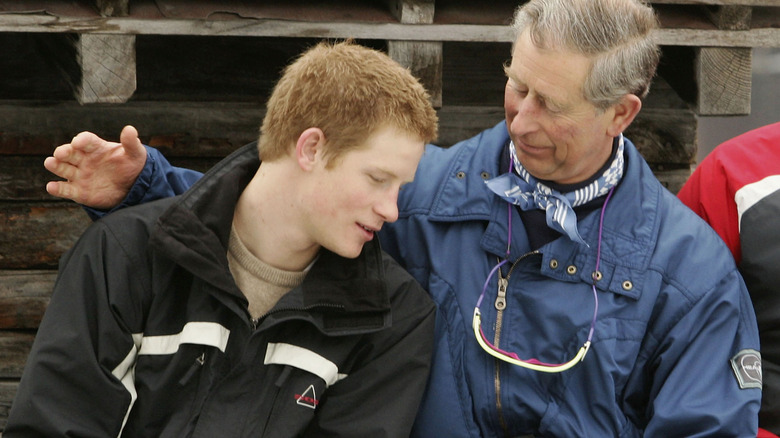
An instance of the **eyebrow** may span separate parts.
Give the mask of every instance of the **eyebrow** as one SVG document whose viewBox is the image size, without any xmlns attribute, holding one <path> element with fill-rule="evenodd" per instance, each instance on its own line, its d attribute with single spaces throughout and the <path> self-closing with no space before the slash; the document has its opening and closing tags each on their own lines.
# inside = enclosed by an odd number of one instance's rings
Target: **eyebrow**
<svg viewBox="0 0 780 438">
<path fill-rule="evenodd" d="M 380 173 L 382 177 L 391 179 L 395 179 L 400 180 L 402 185 L 412 182 L 414 180 L 407 180 L 402 178 L 395 173 L 387 169 L 377 166 L 372 166 L 367 170 L 370 172 L 376 172 Z"/>
<path fill-rule="evenodd" d="M 562 111 L 566 110 L 568 106 L 556 99 L 549 96 L 544 93 L 534 89 L 534 94 L 549 107 L 550 106 L 554 107 L 557 110 Z M 508 79 L 512 80 L 518 83 L 525 85 L 525 83 L 520 80 L 517 75 L 513 73 L 510 69 L 510 65 L 505 62 L 503 66 L 504 72 Z"/>
</svg>

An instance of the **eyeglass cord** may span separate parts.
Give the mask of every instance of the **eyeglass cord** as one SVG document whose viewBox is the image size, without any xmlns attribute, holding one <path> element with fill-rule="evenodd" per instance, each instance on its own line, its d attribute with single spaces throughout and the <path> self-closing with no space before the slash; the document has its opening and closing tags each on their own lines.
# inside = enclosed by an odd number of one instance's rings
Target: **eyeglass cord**
<svg viewBox="0 0 780 438">
<path fill-rule="evenodd" d="M 558 364 L 548 364 L 535 359 L 521 360 L 517 354 L 505 351 L 494 346 L 487 341 L 481 328 L 481 313 L 479 309 L 491 278 L 504 264 L 508 263 L 511 247 L 511 205 L 507 203 L 508 211 L 508 233 L 506 257 L 491 270 L 483 286 L 482 292 L 479 297 L 474 311 L 473 326 L 478 343 L 486 352 L 499 359 L 523 367 L 544 372 L 553 373 L 565 371 L 583 360 L 589 349 L 595 329 L 599 305 L 598 295 L 595 284 L 595 277 L 592 286 L 595 305 L 587 339 L 574 358 L 566 363 Z M 599 271 L 601 256 L 601 249 L 603 233 L 603 221 L 607 205 L 614 191 L 614 187 L 609 190 L 600 213 L 596 263 L 594 274 Z"/>
</svg>

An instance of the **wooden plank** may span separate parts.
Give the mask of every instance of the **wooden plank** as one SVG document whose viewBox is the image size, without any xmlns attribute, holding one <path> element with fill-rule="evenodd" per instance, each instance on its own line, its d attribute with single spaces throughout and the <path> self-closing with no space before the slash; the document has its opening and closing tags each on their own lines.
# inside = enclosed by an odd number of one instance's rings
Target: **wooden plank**
<svg viewBox="0 0 780 438">
<path fill-rule="evenodd" d="M 725 6 L 711 7 L 703 8 L 707 16 L 718 29 L 733 30 L 748 30 L 751 28 L 752 8 L 744 6 L 727 5 Z"/>
<path fill-rule="evenodd" d="M 696 139 L 697 119 L 692 111 L 679 110 L 653 109 L 646 108 L 642 110 L 635 120 L 625 132 L 626 137 L 632 141 L 645 159 L 651 164 L 664 165 L 668 167 L 689 167 L 696 157 Z"/>
<path fill-rule="evenodd" d="M 30 352 L 34 338 L 34 333 L 29 333 L 6 331 L 0 331 L 0 379 L 20 379 L 28 356 Z"/>
<path fill-rule="evenodd" d="M 694 48 L 686 47 L 663 47 L 663 61 L 659 67 L 659 74 L 669 82 L 683 99 L 700 115 L 741 115 L 750 114 L 752 77 L 752 50 L 747 48 L 731 48 L 709 47 Z"/>
<path fill-rule="evenodd" d="M 281 37 L 296 38 L 300 37 L 338 39 L 345 38 L 420 41 L 464 41 L 507 42 L 512 40 L 512 30 L 507 25 L 436 24 L 367 23 L 363 22 L 300 22 L 281 20 L 234 19 L 228 20 L 189 20 L 117 18 L 54 17 L 42 15 L 0 14 L 0 32 L 77 33 L 127 35 L 183 35 Z M 712 29 L 663 28 L 654 33 L 654 37 L 660 45 L 738 47 L 780 47 L 780 28 L 768 27 L 743 31 L 727 31 Z"/>
<path fill-rule="evenodd" d="M 493 126 L 504 119 L 504 108 L 499 106 L 491 107 L 459 106 L 445 106 L 438 112 L 439 116 L 439 137 L 434 143 L 440 146 L 447 147 L 478 134 L 485 129 Z"/>
<path fill-rule="evenodd" d="M 696 120 L 692 111 L 685 109 L 661 108 L 645 108 L 626 133 L 634 141 L 648 160 L 655 163 L 688 164 L 695 155 Z M 0 160 L 0 200 L 12 200 L 39 201 L 54 200 L 44 190 L 45 183 L 56 178 L 42 167 L 42 156 L 11 156 Z M 504 116 L 502 107 L 447 106 L 439 110 L 440 122 L 440 135 L 435 144 L 447 146 L 471 137 L 501 121 Z M 174 165 L 205 171 L 215 164 L 221 158 L 213 155 L 214 149 L 206 146 L 198 137 L 197 132 L 192 132 L 188 137 L 153 135 L 150 143 L 148 135 L 145 141 L 159 148 Z M 233 149 L 221 148 L 225 156 Z M 196 157 L 202 151 L 204 158 Z M 246 143 L 253 140 L 248 137 Z"/>
<path fill-rule="evenodd" d="M 37 329 L 50 298 L 57 275 L 57 270 L 0 270 L 0 329 Z M 0 352 L 0 371 L 3 367 L 2 352 Z M 0 378 L 5 376 L 0 372 Z"/>
<path fill-rule="evenodd" d="M 45 59 L 52 68 L 60 73 L 71 88 L 74 96 L 79 103 L 119 103 L 127 101 L 136 89 L 135 64 L 135 35 L 116 35 L 68 34 L 66 38 L 52 38 L 47 35 L 38 34 L 33 37 L 40 52 L 40 56 Z"/>
<path fill-rule="evenodd" d="M 442 57 L 443 47 L 441 42 L 395 41 L 388 41 L 388 55 L 402 65 L 408 68 L 420 81 L 429 92 L 432 105 L 436 108 L 442 107 L 442 83 L 443 61 Z M 425 24 L 432 23 L 434 18 L 434 0 L 389 0 L 390 6 L 392 12 L 402 24 Z"/>
<path fill-rule="evenodd" d="M 0 432 L 4 429 L 7 423 L 7 418 L 9 414 L 12 403 L 18 388 L 18 382 L 12 381 L 0 381 Z"/>
<path fill-rule="evenodd" d="M 390 41 L 389 41 L 388 42 L 388 55 L 402 65 L 408 68 L 411 72 L 423 85 L 429 93 L 431 102 L 435 109 L 442 107 L 442 86 L 443 58 L 442 56 L 443 46 L 441 42 Z"/>
<path fill-rule="evenodd" d="M 46 106 L 27 102 L 17 101 L 0 104 L 0 153 L 12 154 L 23 153 L 41 155 L 24 165 L 42 169 L 42 163 L 34 161 L 50 153 L 55 145 L 70 141 L 71 136 L 82 130 L 89 130 L 115 142 L 123 125 L 132 123 L 140 130 L 142 141 L 160 148 L 167 157 L 223 157 L 239 147 L 256 139 L 257 124 L 263 113 L 254 105 L 239 103 L 161 102 L 148 103 L 133 101 L 123 105 L 102 106 L 98 109 L 65 103 Z M 448 105 L 439 109 L 440 135 L 436 143 L 447 146 L 476 134 L 504 119 L 500 101 L 493 106 L 479 106 Z M 30 186 L 6 188 L 5 193 L 17 193 L 34 198 L 40 189 L 40 182 L 48 180 L 48 173 L 30 177 Z M 661 101 L 661 86 L 654 86 L 648 99 L 654 107 L 684 108 L 686 104 L 674 101 L 668 96 L 672 91 L 666 90 L 666 97 Z M 54 128 L 43 127 L 33 121 L 42 119 L 60 121 Z M 649 110 L 646 104 L 640 116 Z M 21 129 L 21 133 L 9 129 Z M 22 184 L 17 181 L 8 184 Z M 28 175 L 36 175 L 34 170 Z"/>
<path fill-rule="evenodd" d="M 44 157 L 32 156 L 8 156 L 0 160 L 0 201 L 44 199 L 51 198 L 45 191 L 45 183 L 55 178 L 42 167 Z"/>
<path fill-rule="evenodd" d="M 60 256 L 71 247 L 90 222 L 87 216 L 79 206 L 68 202 L 58 202 L 54 203 L 0 203 L 0 227 L 3 231 L 0 235 L 0 269 L 52 268 L 57 266 Z"/>
<path fill-rule="evenodd" d="M 752 77 L 752 50 L 744 48 L 724 48 L 702 47 L 695 49 L 694 67 L 695 79 L 693 86 L 697 87 L 695 110 L 699 115 L 743 115 L 750 114 Z M 751 28 L 752 9 L 747 6 L 724 5 L 722 6 L 702 8 L 708 17 L 718 29 L 743 31 Z"/>
<path fill-rule="evenodd" d="M 76 44 L 78 59 L 82 69 L 81 82 L 76 91 L 76 97 L 79 103 L 122 103 L 130 99 L 136 88 L 135 35 L 109 35 L 81 34 Z"/>
<path fill-rule="evenodd" d="M 387 0 L 392 15 L 400 22 L 410 24 L 433 23 L 434 19 L 435 4 L 434 0 Z"/>
<path fill-rule="evenodd" d="M 108 104 L 97 106 L 83 106 L 73 102 L 40 102 L 16 100 L 12 101 L 0 101 L 0 154 L 49 155 L 57 145 L 70 142 L 73 136 L 82 131 L 91 131 L 110 141 L 117 141 L 123 125 L 130 124 L 137 127 L 143 141 L 149 144 L 162 147 L 165 153 L 176 156 L 223 157 L 245 144 L 257 139 L 260 123 L 265 111 L 259 104 L 236 102 L 145 102 L 133 101 L 123 104 Z M 56 124 L 41 124 L 40 120 L 56 120 Z"/>
<path fill-rule="evenodd" d="M 112 17 L 127 16 L 129 13 L 129 0 L 96 0 L 96 5 L 99 11 L 101 16 L 108 17 Z"/>
<path fill-rule="evenodd" d="M 748 31 L 699 30 L 693 29 L 665 29 L 655 32 L 654 37 L 659 45 L 671 46 L 702 46 L 747 48 L 754 47 L 769 48 L 780 47 L 780 28 L 761 28 Z"/>
<path fill-rule="evenodd" d="M 732 5 L 755 6 L 778 6 L 777 0 L 651 0 L 651 4 L 666 4 L 689 5 Z"/>
<path fill-rule="evenodd" d="M 9 156 L 0 159 L 0 201 L 55 201 L 59 199 L 49 195 L 44 189 L 47 182 L 61 179 L 46 170 L 42 164 L 45 157 L 39 156 Z M 222 157 L 178 157 L 170 154 L 182 148 L 181 139 L 165 137 L 161 139 L 153 135 L 151 144 L 166 152 L 166 156 L 173 165 L 201 171 L 206 171 L 215 165 Z"/>
</svg>

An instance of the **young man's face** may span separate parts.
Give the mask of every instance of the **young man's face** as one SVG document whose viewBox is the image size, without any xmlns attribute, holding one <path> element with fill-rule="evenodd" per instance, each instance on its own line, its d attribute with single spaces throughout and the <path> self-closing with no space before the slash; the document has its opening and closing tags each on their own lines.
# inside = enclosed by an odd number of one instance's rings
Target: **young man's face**
<svg viewBox="0 0 780 438">
<path fill-rule="evenodd" d="M 386 127 L 379 130 L 367 139 L 362 147 L 343 154 L 331 168 L 326 168 L 324 161 L 317 166 L 314 177 L 317 183 L 310 200 L 309 234 L 316 243 L 344 257 L 353 258 L 359 255 L 364 244 L 369 241 L 385 222 L 394 222 L 398 217 L 397 198 L 401 185 L 412 181 L 424 149 L 424 142 L 392 127 Z"/>
<path fill-rule="evenodd" d="M 527 31 L 516 40 L 511 64 L 506 70 L 508 78 L 505 90 L 505 115 L 510 136 L 514 143 L 520 163 L 536 178 L 567 184 L 581 182 L 589 178 L 604 164 L 611 154 L 612 138 L 606 133 L 614 112 L 610 109 L 600 113 L 584 96 L 583 88 L 590 66 L 590 60 L 585 56 L 561 51 L 543 50 L 535 47 Z"/>
</svg>

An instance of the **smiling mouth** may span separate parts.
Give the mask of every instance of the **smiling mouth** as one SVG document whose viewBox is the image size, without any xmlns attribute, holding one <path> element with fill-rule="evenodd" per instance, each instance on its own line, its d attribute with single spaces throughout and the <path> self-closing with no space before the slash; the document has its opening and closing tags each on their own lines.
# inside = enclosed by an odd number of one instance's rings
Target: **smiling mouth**
<svg viewBox="0 0 780 438">
<path fill-rule="evenodd" d="M 526 153 L 533 154 L 540 154 L 545 152 L 549 150 L 549 147 L 531 145 L 523 142 L 518 142 L 520 143 L 515 142 L 516 150 L 520 150 Z"/>
<path fill-rule="evenodd" d="M 359 226 L 365 230 L 372 233 L 379 231 L 379 229 L 377 228 L 372 228 L 359 223 L 358 222 L 358 226 Z"/>
</svg>

